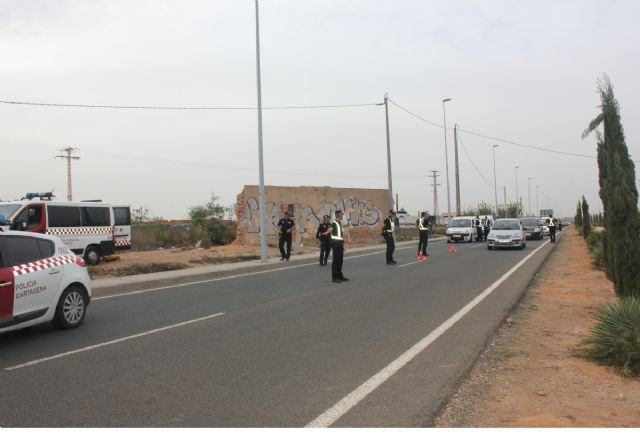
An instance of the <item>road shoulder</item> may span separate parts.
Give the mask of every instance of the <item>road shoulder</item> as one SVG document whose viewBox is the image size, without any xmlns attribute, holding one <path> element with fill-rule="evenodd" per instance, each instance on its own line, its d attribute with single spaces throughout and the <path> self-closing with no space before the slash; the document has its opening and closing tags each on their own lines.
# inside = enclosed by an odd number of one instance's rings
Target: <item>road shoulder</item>
<svg viewBox="0 0 640 434">
<path fill-rule="evenodd" d="M 640 415 L 640 389 L 637 381 L 622 378 L 611 368 L 596 365 L 574 355 L 574 350 L 588 334 L 593 322 L 593 307 L 614 299 L 613 287 L 602 271 L 594 270 L 586 244 L 572 229 L 557 246 L 549 259 L 536 276 L 522 302 L 490 341 L 466 379 L 449 401 L 435 422 L 438 427 L 620 427 L 637 426 Z"/>
</svg>

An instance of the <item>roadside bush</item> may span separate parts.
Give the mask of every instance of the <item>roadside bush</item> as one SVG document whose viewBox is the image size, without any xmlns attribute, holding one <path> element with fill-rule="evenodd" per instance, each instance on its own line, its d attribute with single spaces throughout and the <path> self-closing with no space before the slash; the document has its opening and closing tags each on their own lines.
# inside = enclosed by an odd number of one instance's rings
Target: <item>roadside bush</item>
<svg viewBox="0 0 640 434">
<path fill-rule="evenodd" d="M 184 230 L 178 230 L 168 224 L 156 223 L 139 224 L 132 225 L 132 250 L 141 251 L 155 250 L 159 248 L 192 248 L 202 237 L 202 231 L 195 227 L 188 231 Z"/>
<path fill-rule="evenodd" d="M 623 375 L 629 377 L 636 377 L 640 375 L 640 299 L 633 297 L 624 297 L 617 301 L 598 307 L 595 314 L 597 324 L 591 331 L 591 336 L 582 342 L 590 347 L 584 350 L 584 355 L 590 359 L 602 364 L 614 366 L 620 369 Z"/>
<path fill-rule="evenodd" d="M 604 255 L 604 237 L 605 233 L 602 231 L 598 232 L 591 232 L 587 240 L 590 250 L 592 255 L 593 265 L 602 270 L 605 266 Z"/>
</svg>

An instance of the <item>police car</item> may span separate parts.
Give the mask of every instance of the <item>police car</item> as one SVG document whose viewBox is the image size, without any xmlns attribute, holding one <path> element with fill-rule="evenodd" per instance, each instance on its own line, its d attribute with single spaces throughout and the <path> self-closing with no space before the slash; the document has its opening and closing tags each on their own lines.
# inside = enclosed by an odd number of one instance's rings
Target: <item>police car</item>
<svg viewBox="0 0 640 434">
<path fill-rule="evenodd" d="M 0 334 L 50 321 L 59 329 L 72 329 L 81 325 L 85 317 L 87 307 L 91 299 L 91 282 L 85 263 L 81 257 L 77 257 L 59 238 L 47 235 L 4 230 L 0 227 Z"/>
</svg>

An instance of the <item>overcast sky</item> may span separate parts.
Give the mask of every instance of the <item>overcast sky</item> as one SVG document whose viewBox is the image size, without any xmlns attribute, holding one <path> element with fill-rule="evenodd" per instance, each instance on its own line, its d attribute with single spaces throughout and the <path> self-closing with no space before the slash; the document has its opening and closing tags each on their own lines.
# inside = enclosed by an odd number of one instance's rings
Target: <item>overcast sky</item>
<svg viewBox="0 0 640 434">
<path fill-rule="evenodd" d="M 595 155 L 595 140 L 579 137 L 598 110 L 597 80 L 604 72 L 610 76 L 620 105 L 630 155 L 640 161 L 640 110 L 640 34 L 638 1 L 584 1 L 260 0 L 263 105 L 286 106 L 380 103 L 386 91 L 392 100 L 425 119 L 441 125 L 443 120 L 442 98 L 452 98 L 446 105 L 447 125 L 505 140 L 577 154 Z M 0 100 L 72 104 L 169 106 L 256 107 L 255 64 L 255 13 L 253 0 L 154 1 L 78 0 L 0 0 Z M 80 160 L 73 163 L 74 200 L 101 198 L 111 203 L 149 206 L 154 216 L 185 218 L 189 207 L 205 202 L 213 191 L 224 205 L 232 205 L 245 184 L 258 184 L 256 111 L 171 111 L 59 108 L 0 104 L 1 199 L 20 198 L 26 191 L 54 190 L 60 199 L 66 198 L 66 163 L 53 157 L 65 146 L 77 147 Z M 264 112 L 265 181 L 267 185 L 326 185 L 338 187 L 387 188 L 384 106 L 304 110 L 268 110 Z M 498 199 L 516 200 L 516 165 L 519 192 L 528 210 L 528 184 L 534 209 L 536 185 L 545 198 L 538 208 L 552 206 L 558 215 L 573 216 L 577 199 L 584 194 L 594 211 L 599 209 L 596 159 L 546 153 L 461 133 L 460 166 L 462 208 L 494 201 L 492 144 L 500 144 L 496 151 Z M 447 211 L 444 130 L 419 120 L 389 104 L 394 194 L 408 211 L 432 209 L 431 170 L 440 170 L 439 211 Z M 448 132 L 452 211 L 456 208 L 453 163 L 453 132 Z"/>
</svg>

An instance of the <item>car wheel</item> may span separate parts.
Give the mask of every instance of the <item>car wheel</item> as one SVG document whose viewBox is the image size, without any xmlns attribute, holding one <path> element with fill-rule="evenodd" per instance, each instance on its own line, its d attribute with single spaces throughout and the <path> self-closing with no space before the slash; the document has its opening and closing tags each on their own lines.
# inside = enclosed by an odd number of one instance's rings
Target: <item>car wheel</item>
<svg viewBox="0 0 640 434">
<path fill-rule="evenodd" d="M 97 246 L 90 246 L 88 247 L 87 247 L 84 254 L 84 258 L 85 262 L 89 265 L 97 265 L 100 261 L 101 257 L 100 250 Z"/>
<path fill-rule="evenodd" d="M 492 250 L 492 247 L 489 245 L 487 245 L 487 249 L 490 250 Z"/>
<path fill-rule="evenodd" d="M 69 286 L 62 294 L 56 307 L 53 323 L 56 328 L 67 330 L 75 328 L 81 325 L 86 315 L 87 299 L 86 293 L 82 288 L 75 286 Z"/>
</svg>

